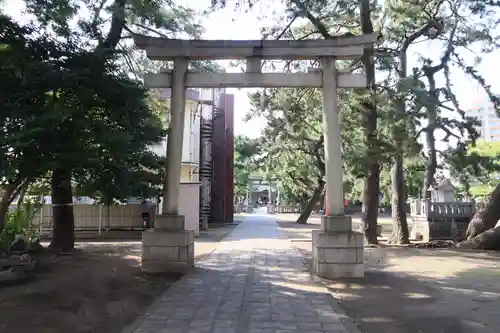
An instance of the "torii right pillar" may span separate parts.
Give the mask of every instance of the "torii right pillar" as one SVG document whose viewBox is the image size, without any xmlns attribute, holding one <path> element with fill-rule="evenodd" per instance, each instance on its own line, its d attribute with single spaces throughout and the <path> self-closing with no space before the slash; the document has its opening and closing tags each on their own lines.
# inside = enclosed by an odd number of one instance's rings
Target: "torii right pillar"
<svg viewBox="0 0 500 333">
<path fill-rule="evenodd" d="M 323 85 L 322 89 L 323 107 L 323 121 L 326 174 L 326 188 L 327 194 L 326 209 L 327 215 L 322 216 L 321 225 L 321 230 L 314 230 L 312 236 L 313 262 L 312 268 L 313 273 L 322 278 L 332 279 L 364 276 L 364 260 L 363 235 L 352 230 L 352 218 L 344 214 L 343 185 L 343 163 L 341 152 L 340 124 L 337 95 L 337 75 L 335 65 L 335 58 L 326 56 L 322 61 Z"/>
</svg>

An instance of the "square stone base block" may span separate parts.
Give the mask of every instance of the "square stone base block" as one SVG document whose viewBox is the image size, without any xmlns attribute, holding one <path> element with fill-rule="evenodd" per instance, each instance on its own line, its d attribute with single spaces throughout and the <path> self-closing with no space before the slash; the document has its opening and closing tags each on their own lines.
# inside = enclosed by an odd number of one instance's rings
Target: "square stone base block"
<svg viewBox="0 0 500 333">
<path fill-rule="evenodd" d="M 312 270 L 314 274 L 322 278 L 332 279 L 345 278 L 359 278 L 364 276 L 364 242 L 362 233 L 354 231 L 350 231 L 338 232 L 314 230 L 312 234 Z"/>
<path fill-rule="evenodd" d="M 157 216 L 156 217 L 154 225 L 155 230 L 167 231 L 176 230 L 184 230 L 185 228 L 185 218 L 183 215 L 165 214 L 161 214 Z"/>
<path fill-rule="evenodd" d="M 194 232 L 191 230 L 149 230 L 142 233 L 142 243 L 141 266 L 143 272 L 148 273 L 180 273 L 184 274 L 194 267 Z"/>
<path fill-rule="evenodd" d="M 352 230 L 352 220 L 351 216 L 345 215 L 334 216 L 328 215 L 322 215 L 321 218 L 321 230 L 325 231 L 338 232 L 348 232 Z"/>
</svg>

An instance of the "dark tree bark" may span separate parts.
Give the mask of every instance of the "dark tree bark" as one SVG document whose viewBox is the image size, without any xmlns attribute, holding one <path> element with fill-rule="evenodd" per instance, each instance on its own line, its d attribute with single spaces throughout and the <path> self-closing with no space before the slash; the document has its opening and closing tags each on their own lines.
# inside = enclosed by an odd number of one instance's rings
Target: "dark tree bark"
<svg viewBox="0 0 500 333">
<path fill-rule="evenodd" d="M 436 89 L 436 85 L 434 77 L 435 74 L 444 67 L 444 65 L 449 57 L 449 55 L 442 60 L 442 65 L 430 68 L 424 67 L 424 73 L 425 73 L 429 83 L 429 88 L 428 90 L 430 95 L 434 100 L 431 104 L 426 107 L 427 113 L 428 126 L 425 131 L 427 147 L 427 157 L 424 181 L 422 191 L 422 197 L 429 200 L 431 199 L 431 192 L 429 189 L 434 183 L 434 178 L 437 168 L 437 156 L 435 135 L 435 131 L 437 128 L 438 121 L 437 116 L 437 101 L 439 101 L 439 95 Z"/>
<path fill-rule="evenodd" d="M 306 224 L 308 219 L 310 216 L 315 206 L 318 204 L 324 189 L 325 183 L 321 180 L 316 187 L 311 198 L 309 200 L 302 211 L 296 222 L 296 223 L 301 224 Z"/>
<path fill-rule="evenodd" d="M 4 187 L 0 204 L 0 232 L 4 229 L 7 215 L 9 207 L 11 203 L 10 198 L 12 195 L 14 191 L 14 187 L 8 185 Z"/>
<path fill-rule="evenodd" d="M 431 200 L 431 191 L 429 191 L 429 187 L 434 184 L 434 178 L 437 168 L 437 153 L 435 143 L 435 131 L 439 128 L 438 119 L 438 112 L 439 92 L 436 87 L 435 74 L 444 69 L 449 60 L 453 50 L 453 40 L 458 26 L 455 24 L 449 35 L 447 50 L 443 55 L 439 64 L 431 67 L 427 66 L 422 67 L 429 84 L 428 91 L 432 101 L 426 106 L 428 125 L 425 131 L 426 132 L 427 150 L 427 162 L 422 193 L 422 197 Z"/>
<path fill-rule="evenodd" d="M 52 195 L 53 227 L 53 236 L 50 245 L 50 247 L 59 252 L 72 252 L 74 249 L 75 236 L 74 231 L 74 224 L 73 199 L 71 182 L 72 170 L 65 167 L 58 167 L 53 170 L 51 182 Z"/>
<path fill-rule="evenodd" d="M 388 243 L 393 244 L 409 244 L 409 233 L 406 212 L 406 208 L 404 178 L 403 159 L 402 154 L 399 154 L 395 157 L 393 166 L 391 170 L 392 188 L 392 212 L 393 228 L 391 236 L 389 238 Z"/>
<path fill-rule="evenodd" d="M 15 198 L 24 190 L 25 190 L 29 183 L 29 179 L 24 179 L 24 180 L 15 184 L 12 183 L 4 185 L 1 193 L 0 206 L 0 233 L 4 229 L 6 221 L 6 217 L 10 206 Z"/>
<path fill-rule="evenodd" d="M 325 182 L 326 166 L 323 159 L 323 155 L 322 151 L 324 144 L 324 136 L 321 136 L 315 144 L 313 150 L 313 154 L 315 161 L 319 174 L 317 180 L 317 184 L 314 191 L 312 196 L 304 207 L 301 213 L 296 222 L 300 224 L 306 224 L 314 208 L 319 202 L 324 191 L 325 186 Z"/>
<path fill-rule="evenodd" d="M 365 244 L 378 244 L 377 233 L 377 225 L 379 201 L 379 172 L 380 174 L 379 165 L 375 163 L 370 166 L 368 173 L 364 181 L 362 211 L 362 223 L 364 234 L 364 238 Z"/>
<path fill-rule="evenodd" d="M 392 190 L 392 210 L 393 230 L 388 243 L 397 244 L 409 244 L 409 234 L 406 213 L 406 202 L 404 178 L 403 151 L 397 151 L 395 155 L 393 165 L 391 170 Z M 413 32 L 404 39 L 399 50 L 398 63 L 396 72 L 400 81 L 407 79 L 407 50 L 412 43 L 420 37 L 426 35 L 431 28 L 442 29 L 441 23 L 435 20 L 431 20 Z M 397 96 L 394 100 L 394 105 L 397 115 L 396 122 L 404 123 L 405 111 L 405 100 Z M 393 129 L 392 137 L 398 150 L 404 142 L 404 139 L 401 137 L 402 133 L 397 133 L 397 129 Z M 397 92 L 401 94 L 404 93 L 401 84 L 398 83 Z M 406 129 L 402 132 L 406 135 Z"/>
<path fill-rule="evenodd" d="M 427 152 L 427 158 L 424 179 L 422 191 L 422 197 L 429 200 L 431 199 L 431 192 L 429 189 L 434 183 L 434 178 L 437 168 L 437 154 L 435 144 L 435 139 L 434 135 L 436 118 L 433 119 L 429 116 L 429 123 L 428 128 L 426 132 Z"/>
<path fill-rule="evenodd" d="M 468 226 L 465 236 L 466 239 L 469 240 L 494 227 L 500 218 L 500 183 L 490 195 L 485 207 L 478 210 L 471 220 Z"/>
<path fill-rule="evenodd" d="M 458 248 L 467 249 L 473 249 L 496 250 L 500 250 L 500 227 L 496 227 L 485 231 L 478 235 L 470 239 L 465 240 L 457 245 Z"/>
<path fill-rule="evenodd" d="M 364 240 L 366 244 L 377 244 L 377 225 L 379 202 L 380 182 L 379 184 L 380 170 L 377 158 L 376 145 L 377 117 L 378 119 L 377 108 L 375 101 L 376 88 L 375 87 L 375 67 L 373 58 L 374 54 L 374 47 L 367 47 L 362 58 L 362 61 L 365 68 L 367 83 L 370 93 L 369 100 L 364 103 L 361 112 L 364 131 L 364 138 L 367 145 L 370 162 L 365 174 L 362 202 L 362 221 L 364 236 Z M 373 25 L 371 19 L 370 0 L 362 0 L 360 3 L 360 13 L 362 32 L 365 34 L 370 34 L 374 32 Z"/>
</svg>

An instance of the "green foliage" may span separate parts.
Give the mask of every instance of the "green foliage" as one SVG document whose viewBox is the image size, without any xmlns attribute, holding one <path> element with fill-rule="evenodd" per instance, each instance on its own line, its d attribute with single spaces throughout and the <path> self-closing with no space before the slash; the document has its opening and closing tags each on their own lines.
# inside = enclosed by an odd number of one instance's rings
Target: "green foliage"
<svg viewBox="0 0 500 333">
<path fill-rule="evenodd" d="M 181 33 L 186 33 L 191 36 L 197 38 L 201 35 L 202 27 L 198 21 L 198 13 L 171 0 L 41 0 L 23 0 L 26 4 L 28 13 L 34 14 L 37 19 L 36 23 L 41 31 L 53 31 L 62 39 L 75 42 L 87 50 L 99 53 L 119 52 L 121 66 L 118 70 L 136 75 L 142 76 L 146 67 L 151 67 L 151 61 L 145 60 L 143 55 L 124 41 L 136 34 L 159 36 L 171 38 Z M 152 67 L 159 67 L 158 62 Z"/>
<path fill-rule="evenodd" d="M 5 191 L 3 200 L 11 203 L 25 185 L 50 170 L 51 155 L 42 146 L 45 142 L 45 133 L 55 131 L 49 120 L 54 114 L 49 94 L 57 80 L 49 59 L 49 54 L 56 58 L 61 55 L 58 45 L 44 36 L 33 37 L 34 28 L 28 27 L 22 27 L 13 22 L 7 16 L 0 16 L 0 45 L 4 46 L 0 51 L 0 75 L 2 79 L 0 83 L 2 112 L 0 112 L 0 122 L 3 134 L 0 138 L 0 178 Z M 0 231 L 2 226 L 0 222 Z"/>
<path fill-rule="evenodd" d="M 447 150 L 445 157 L 451 173 L 461 183 L 461 191 L 458 195 L 480 197 L 487 197 L 500 181 L 500 142 L 492 142 L 478 141 L 478 142 L 460 145 L 456 148 Z"/>
<path fill-rule="evenodd" d="M 262 137 L 262 155 L 259 161 L 260 168 L 266 173 L 265 178 L 279 180 L 279 185 L 283 197 L 291 201 L 302 201 L 310 195 L 319 181 L 323 181 L 324 175 L 323 138 L 321 130 L 321 97 L 314 89 L 270 89 L 267 93 L 256 93 L 250 96 L 254 114 L 265 117 L 267 124 Z"/>
<path fill-rule="evenodd" d="M 346 194 L 356 201 L 362 193 L 362 180 L 371 161 L 377 161 L 386 170 L 395 154 L 404 154 L 410 161 L 403 164 L 406 175 L 406 196 L 418 196 L 423 184 L 424 175 L 429 171 L 432 178 L 439 167 L 437 160 L 438 154 L 435 144 L 435 133 L 444 133 L 446 142 L 451 136 L 461 142 L 467 138 L 472 139 L 477 138 L 474 119 L 466 117 L 454 92 L 449 75 L 452 66 L 468 75 L 482 86 L 495 105 L 498 99 L 481 77 L 462 57 L 462 53 L 470 48 L 488 48 L 487 53 L 496 46 L 498 41 L 497 30 L 487 30 L 488 24 L 496 26 L 499 22 L 495 20 L 498 4 L 473 1 L 443 1 L 433 0 L 423 1 L 400 0 L 387 2 L 370 1 L 371 10 L 370 15 L 376 30 L 383 36 L 375 46 L 375 61 L 378 80 L 376 102 L 378 112 L 376 142 L 365 142 L 364 123 L 360 122 L 368 95 L 365 90 L 341 92 L 340 98 L 343 126 L 343 152 L 345 175 L 344 187 L 352 192 Z M 318 174 L 317 166 L 312 163 L 306 151 L 311 152 L 311 147 L 304 143 L 312 136 L 317 139 L 321 129 L 320 97 L 311 95 L 306 98 L 317 102 L 298 102 L 303 97 L 298 93 L 290 93 L 284 90 L 272 90 L 265 96 L 253 95 L 254 113 L 265 117 L 269 122 L 264 136 L 266 141 L 271 143 L 263 150 L 271 156 L 273 172 L 290 184 L 299 184 L 289 192 L 298 193 L 314 184 Z M 290 0 L 286 18 L 280 17 L 275 26 L 264 29 L 264 37 L 298 39 L 331 38 L 336 35 L 349 34 L 359 34 L 361 20 L 358 1 L 300 1 Z M 416 64 L 406 64 L 406 49 L 416 43 L 433 45 L 440 54 L 439 59 L 423 53 Z M 294 62 L 283 65 L 284 71 L 295 71 L 316 66 L 305 62 Z M 359 69 L 359 62 L 338 62 L 338 66 L 346 70 Z M 382 192 L 389 192 L 390 176 L 384 171 L 382 177 Z M 417 140 L 422 136 L 427 140 L 427 150 L 421 155 L 422 146 Z M 455 111 L 454 115 L 445 115 L 443 111 Z M 430 170 L 430 161 L 436 165 L 436 169 Z M 301 103 L 305 105 L 302 109 L 295 106 Z M 389 198 L 391 193 L 384 193 L 384 198 Z M 296 177 L 283 178 L 292 174 Z M 281 115 L 281 109 L 287 116 Z"/>
<path fill-rule="evenodd" d="M 10 245 L 18 235 L 22 236 L 29 241 L 33 241 L 38 235 L 38 231 L 39 229 L 37 224 L 33 223 L 33 219 L 40 210 L 42 206 L 42 204 L 33 200 L 26 200 L 23 202 L 18 203 L 18 207 L 14 210 L 8 213 L 6 217 L 6 221 L 4 229 L 0 233 L 0 252 L 7 252 Z"/>
<path fill-rule="evenodd" d="M 0 119 L 3 125 L 4 134 L 0 140 L 0 172 L 6 188 L 13 190 L 3 199 L 10 203 L 23 187 L 40 177 L 49 175 L 54 168 L 62 166 L 72 171 L 79 188 L 87 194 L 107 202 L 115 199 L 119 200 L 132 195 L 147 196 L 156 194 L 163 175 L 160 171 L 161 159 L 149 151 L 147 147 L 158 142 L 166 135 L 158 111 L 151 109 L 149 95 L 140 82 L 132 79 L 118 69 L 118 63 L 115 57 L 98 55 L 80 48 L 74 44 L 57 42 L 45 35 L 33 35 L 31 28 L 21 27 L 6 17 L 1 17 L 2 33 L 0 42 L 7 46 L 0 53 L 1 60 L 0 71 L 5 79 L 0 83 L 3 93 L 0 98 L 3 108 Z"/>
<path fill-rule="evenodd" d="M 251 139 L 245 136 L 236 136 L 235 139 L 234 163 L 235 175 L 234 177 L 235 195 L 241 198 L 246 198 L 249 183 L 252 173 L 256 171 L 257 165 L 255 164 L 255 160 L 260 153 L 260 144 L 259 140 Z"/>
</svg>

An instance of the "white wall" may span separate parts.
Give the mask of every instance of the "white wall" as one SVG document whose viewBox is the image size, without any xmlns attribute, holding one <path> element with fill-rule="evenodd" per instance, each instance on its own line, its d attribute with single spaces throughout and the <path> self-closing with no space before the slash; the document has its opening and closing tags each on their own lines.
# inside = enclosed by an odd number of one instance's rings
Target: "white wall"
<svg viewBox="0 0 500 333">
<path fill-rule="evenodd" d="M 199 112 L 197 112 L 197 106 L 192 104 L 186 107 L 184 127 L 183 149 L 182 158 L 182 162 L 189 162 L 198 164 L 199 160 L 199 143 L 200 121 Z"/>
<path fill-rule="evenodd" d="M 182 157 L 182 161 L 198 164 L 199 162 L 199 153 L 200 149 L 199 144 L 200 132 L 199 134 L 200 126 L 200 114 L 198 106 L 199 93 L 196 90 L 188 89 L 187 94 L 188 100 L 187 100 L 185 113 L 183 142 Z M 158 154 L 162 156 L 166 156 L 167 142 L 167 138 L 165 138 L 161 144 L 151 146 L 151 149 Z M 170 89 L 163 89 L 161 96 L 164 98 L 170 98 Z"/>
<path fill-rule="evenodd" d="M 435 190 L 431 192 L 433 202 L 450 202 L 454 201 L 454 195 L 453 190 L 445 190 L 447 191 L 439 190 Z"/>
<path fill-rule="evenodd" d="M 199 236 L 199 195 L 200 183 L 190 182 L 181 182 L 180 186 L 179 203 L 179 214 L 185 216 L 185 230 L 194 230 L 195 236 Z M 157 214 L 162 214 L 162 204 L 160 203 L 158 207 Z"/>
<path fill-rule="evenodd" d="M 181 183 L 179 201 L 179 213 L 185 217 L 185 229 L 194 231 L 195 236 L 199 236 L 199 195 L 200 183 Z"/>
</svg>

